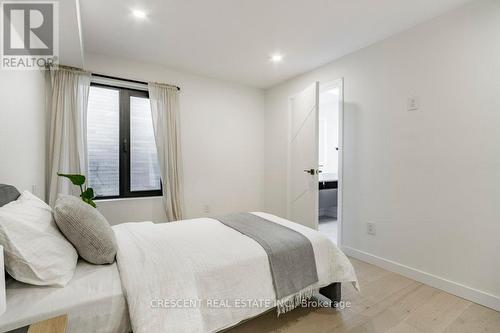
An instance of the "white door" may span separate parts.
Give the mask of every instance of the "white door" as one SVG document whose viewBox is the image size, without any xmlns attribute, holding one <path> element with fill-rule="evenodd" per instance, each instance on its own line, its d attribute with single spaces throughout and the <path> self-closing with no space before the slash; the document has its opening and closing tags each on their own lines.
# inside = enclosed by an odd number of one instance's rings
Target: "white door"
<svg viewBox="0 0 500 333">
<path fill-rule="evenodd" d="M 290 98 L 289 148 L 288 165 L 288 218 L 294 222 L 316 229 L 318 228 L 318 141 L 319 82 L 316 82 L 298 94 Z"/>
</svg>

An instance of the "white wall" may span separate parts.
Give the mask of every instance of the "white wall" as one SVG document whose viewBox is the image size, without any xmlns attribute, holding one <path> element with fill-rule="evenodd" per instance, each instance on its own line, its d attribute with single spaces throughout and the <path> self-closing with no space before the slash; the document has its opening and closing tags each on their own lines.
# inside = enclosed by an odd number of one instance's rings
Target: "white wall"
<svg viewBox="0 0 500 333">
<path fill-rule="evenodd" d="M 20 190 L 32 190 L 34 184 L 36 188 L 36 193 L 39 197 L 44 198 L 45 192 L 45 94 L 43 73 L 38 71 L 12 71 L 0 70 L 0 182 L 14 185 Z"/>
<path fill-rule="evenodd" d="M 263 210 L 264 144 L 264 95 L 261 90 L 168 69 L 163 67 L 95 54 L 87 54 L 85 68 L 93 72 L 140 80 L 161 82 L 175 84 L 181 87 L 180 103 L 181 113 L 181 139 L 183 159 L 185 203 L 187 218 L 241 211 Z M 161 198 L 98 202 L 99 210 L 113 223 L 148 220 L 165 221 Z M 210 209 L 210 214 L 204 213 L 206 204 Z"/>
<path fill-rule="evenodd" d="M 287 98 L 315 81 L 327 82 L 343 77 L 345 81 L 344 219 L 343 244 L 350 253 L 382 263 L 438 286 L 496 308 L 500 310 L 500 267 L 498 258 L 500 245 L 500 1 L 486 0 L 476 2 L 334 62 L 271 89 L 266 95 L 265 209 L 282 216 L 286 214 L 286 128 Z M 420 96 L 421 109 L 415 112 L 406 111 L 407 97 Z M 376 223 L 377 236 L 367 236 L 365 224 L 370 221 Z"/>
</svg>

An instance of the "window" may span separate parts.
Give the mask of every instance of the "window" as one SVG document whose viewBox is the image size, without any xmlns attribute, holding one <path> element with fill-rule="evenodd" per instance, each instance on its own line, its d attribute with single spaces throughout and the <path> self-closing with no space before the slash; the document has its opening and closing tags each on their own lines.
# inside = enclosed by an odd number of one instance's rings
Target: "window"
<svg viewBox="0 0 500 333">
<path fill-rule="evenodd" d="M 135 90 L 98 84 L 92 84 L 90 88 L 88 107 L 87 134 L 89 173 L 89 184 L 94 190 L 97 198 L 114 198 L 152 196 L 162 196 L 160 175 L 148 94 L 146 91 Z"/>
</svg>

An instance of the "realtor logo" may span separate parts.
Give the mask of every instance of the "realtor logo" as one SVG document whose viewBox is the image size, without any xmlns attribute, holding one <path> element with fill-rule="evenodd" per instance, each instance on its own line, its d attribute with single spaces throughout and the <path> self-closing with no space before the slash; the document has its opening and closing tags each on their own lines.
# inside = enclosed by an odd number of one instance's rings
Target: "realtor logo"
<svg viewBox="0 0 500 333">
<path fill-rule="evenodd" d="M 48 64 L 56 62 L 58 54 L 58 2 L 53 2 L 4 1 L 1 4 L 1 38 L 2 42 L 1 69 L 45 69 Z"/>
</svg>

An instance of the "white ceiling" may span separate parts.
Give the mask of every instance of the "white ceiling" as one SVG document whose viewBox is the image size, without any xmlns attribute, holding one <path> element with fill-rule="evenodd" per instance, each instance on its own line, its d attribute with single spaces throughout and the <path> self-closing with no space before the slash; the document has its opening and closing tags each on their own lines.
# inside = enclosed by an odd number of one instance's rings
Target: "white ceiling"
<svg viewBox="0 0 500 333">
<path fill-rule="evenodd" d="M 468 2 L 467 0 L 157 0 L 80 0 L 83 35 L 85 52 L 119 56 L 141 61 L 160 64 L 179 69 L 259 87 L 266 88 L 397 33 Z M 277 50 L 286 56 L 281 64 L 270 64 L 269 55 Z M 131 15 L 131 10 L 137 8 L 146 10 L 148 18 L 140 22 Z"/>
</svg>

